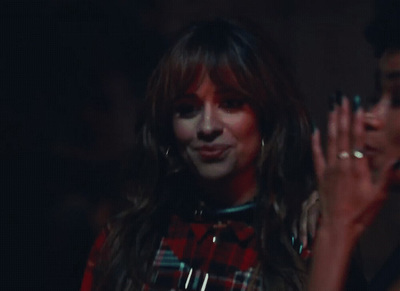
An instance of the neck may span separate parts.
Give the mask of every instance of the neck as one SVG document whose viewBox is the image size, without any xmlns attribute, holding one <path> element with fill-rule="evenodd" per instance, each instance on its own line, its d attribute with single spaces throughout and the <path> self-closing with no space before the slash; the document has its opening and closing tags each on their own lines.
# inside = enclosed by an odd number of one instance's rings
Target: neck
<svg viewBox="0 0 400 291">
<path fill-rule="evenodd" d="M 206 204 L 218 207 L 227 207 L 240 205 L 250 201 L 253 199 L 257 192 L 256 169 L 251 169 L 233 176 L 226 177 L 222 179 L 214 180 L 199 180 L 199 184 L 203 191 Z"/>
</svg>

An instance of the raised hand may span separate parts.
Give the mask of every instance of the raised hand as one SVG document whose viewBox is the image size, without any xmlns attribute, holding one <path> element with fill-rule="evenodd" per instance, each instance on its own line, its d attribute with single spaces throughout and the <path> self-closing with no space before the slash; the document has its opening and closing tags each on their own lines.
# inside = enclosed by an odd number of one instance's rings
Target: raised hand
<svg viewBox="0 0 400 291">
<path fill-rule="evenodd" d="M 320 134 L 317 129 L 312 138 L 313 151 L 315 168 L 317 173 L 321 203 L 322 224 L 331 227 L 351 227 L 355 234 L 360 235 L 365 228 L 369 225 L 379 210 L 387 196 L 387 188 L 390 181 L 391 170 L 390 166 L 393 162 L 389 163 L 385 170 L 381 174 L 377 183 L 373 183 L 371 173 L 367 161 L 362 152 L 365 140 L 364 117 L 364 111 L 358 106 L 360 97 L 355 97 L 353 104 L 354 114 L 351 114 L 349 99 L 343 98 L 342 104 L 337 106 L 329 113 L 328 128 L 327 158 L 325 160 L 320 143 Z"/>
<path fill-rule="evenodd" d="M 328 119 L 328 132 L 327 155 L 325 159 L 320 142 L 320 132 L 316 130 L 312 138 L 313 156 L 319 184 L 319 190 L 321 209 L 321 224 L 316 236 L 316 241 L 314 246 L 313 263 L 309 285 L 309 291 L 317 291 L 321 290 L 332 291 L 342 290 L 346 277 L 348 266 L 353 249 L 359 237 L 377 214 L 387 196 L 387 189 L 393 175 L 393 161 L 389 162 L 375 184 L 372 180 L 372 175 L 362 151 L 365 139 L 365 131 L 363 122 L 364 116 L 363 110 L 359 107 L 360 101 L 357 96 L 353 101 L 353 114 L 351 110 L 349 100 L 345 98 L 333 107 Z"/>
</svg>

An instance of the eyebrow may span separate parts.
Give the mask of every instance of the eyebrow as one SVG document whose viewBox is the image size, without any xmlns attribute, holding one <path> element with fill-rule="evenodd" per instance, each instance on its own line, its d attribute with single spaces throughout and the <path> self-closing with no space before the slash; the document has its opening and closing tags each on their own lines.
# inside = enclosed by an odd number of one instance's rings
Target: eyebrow
<svg viewBox="0 0 400 291">
<path fill-rule="evenodd" d="M 216 93 L 216 94 L 221 95 L 231 94 L 234 93 L 238 93 L 235 89 L 223 87 L 219 88 L 217 88 Z"/>
<path fill-rule="evenodd" d="M 233 95 L 233 97 L 246 97 L 247 95 L 239 89 L 232 87 L 221 87 L 216 89 L 216 95 L 220 96 L 225 97 L 228 95 Z"/>
<path fill-rule="evenodd" d="M 244 94 L 235 88 L 223 86 L 216 88 L 215 95 L 218 96 L 224 97 L 227 95 L 231 94 L 235 96 L 242 95 L 244 96 Z M 197 94 L 193 92 L 194 93 L 189 92 L 191 93 L 185 93 L 181 95 L 179 95 L 173 100 L 174 102 L 179 101 L 185 99 L 196 99 L 198 98 Z"/>
<path fill-rule="evenodd" d="M 198 98 L 196 94 L 194 93 L 187 93 L 180 95 L 175 98 L 174 101 L 178 101 L 184 99 L 193 99 Z"/>
</svg>

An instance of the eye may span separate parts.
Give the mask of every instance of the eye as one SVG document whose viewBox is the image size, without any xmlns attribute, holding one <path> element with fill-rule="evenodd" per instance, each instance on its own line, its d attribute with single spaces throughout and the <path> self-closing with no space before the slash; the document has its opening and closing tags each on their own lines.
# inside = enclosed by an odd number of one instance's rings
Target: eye
<svg viewBox="0 0 400 291">
<path fill-rule="evenodd" d="M 377 94 L 374 94 L 368 98 L 368 102 L 367 107 L 370 108 L 374 107 L 378 102 L 379 104 L 380 98 L 380 94 L 376 93 Z"/>
<path fill-rule="evenodd" d="M 175 114 L 180 118 L 191 118 L 195 116 L 198 112 L 200 108 L 199 104 L 193 100 L 179 100 L 181 101 L 177 101 L 174 105 L 174 114 Z"/>
<path fill-rule="evenodd" d="M 230 112 L 242 109 L 243 107 L 247 102 L 245 98 L 239 97 L 228 97 L 221 99 L 219 106 L 220 108 L 224 109 L 229 112 Z"/>
</svg>

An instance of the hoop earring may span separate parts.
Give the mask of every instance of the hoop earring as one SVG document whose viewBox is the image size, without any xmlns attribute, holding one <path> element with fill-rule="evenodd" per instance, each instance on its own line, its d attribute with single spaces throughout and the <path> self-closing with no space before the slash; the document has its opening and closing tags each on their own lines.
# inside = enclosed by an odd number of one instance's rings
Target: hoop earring
<svg viewBox="0 0 400 291">
<path fill-rule="evenodd" d="M 265 157 L 265 141 L 263 137 L 261 140 L 261 154 L 260 152 L 261 161 L 263 161 Z"/>
<path fill-rule="evenodd" d="M 167 176 L 173 174 L 175 174 L 181 171 L 184 167 L 180 161 L 179 157 L 177 157 L 177 154 L 174 149 L 170 146 L 168 146 L 168 147 L 160 149 L 166 161 L 167 170 L 166 174 Z"/>
<path fill-rule="evenodd" d="M 170 147 L 169 145 L 164 153 L 165 158 L 168 158 L 169 156 L 170 151 Z"/>
</svg>

